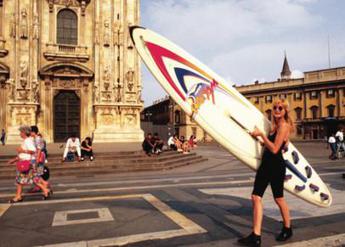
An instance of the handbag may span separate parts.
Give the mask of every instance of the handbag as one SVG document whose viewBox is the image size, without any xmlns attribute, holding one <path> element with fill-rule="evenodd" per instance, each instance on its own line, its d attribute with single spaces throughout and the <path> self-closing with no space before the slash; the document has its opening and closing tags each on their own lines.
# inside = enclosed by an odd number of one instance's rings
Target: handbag
<svg viewBox="0 0 345 247">
<path fill-rule="evenodd" d="M 29 171 L 31 167 L 31 161 L 29 160 L 19 160 L 21 161 L 17 161 L 16 166 L 17 170 L 22 173 L 24 173 Z"/>
<path fill-rule="evenodd" d="M 41 152 L 40 158 L 38 162 L 39 163 L 44 164 L 45 163 L 46 157 L 44 152 Z"/>
</svg>

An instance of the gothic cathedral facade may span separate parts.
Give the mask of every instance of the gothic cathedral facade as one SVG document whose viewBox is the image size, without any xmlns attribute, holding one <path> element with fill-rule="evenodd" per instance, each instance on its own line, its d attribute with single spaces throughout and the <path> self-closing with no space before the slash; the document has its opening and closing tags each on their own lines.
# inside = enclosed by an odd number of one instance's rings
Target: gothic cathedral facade
<svg viewBox="0 0 345 247">
<path fill-rule="evenodd" d="M 139 59 L 131 40 L 128 29 L 132 25 L 138 25 L 140 16 L 139 0 L 0 0 L 0 128 L 7 131 L 7 143 L 19 143 L 18 126 L 23 125 L 38 125 L 41 133 L 48 142 L 62 142 L 73 133 L 81 137 L 93 136 L 95 142 L 137 142 L 142 140 L 143 132 L 140 128 L 140 112 L 143 106 L 141 98 L 141 80 Z"/>
</svg>

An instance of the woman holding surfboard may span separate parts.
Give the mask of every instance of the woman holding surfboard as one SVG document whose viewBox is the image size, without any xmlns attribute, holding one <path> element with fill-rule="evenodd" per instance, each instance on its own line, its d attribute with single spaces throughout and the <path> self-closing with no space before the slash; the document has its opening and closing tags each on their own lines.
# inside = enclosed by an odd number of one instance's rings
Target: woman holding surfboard
<svg viewBox="0 0 345 247">
<path fill-rule="evenodd" d="M 273 103 L 273 113 L 272 128 L 269 135 L 267 136 L 257 128 L 250 134 L 255 138 L 260 137 L 262 143 L 265 147 L 261 164 L 257 172 L 254 184 L 254 188 L 252 193 L 253 211 L 253 232 L 248 236 L 238 240 L 238 243 L 249 246 L 261 246 L 261 230 L 263 215 L 262 197 L 268 185 L 271 184 L 271 186 L 274 198 L 280 210 L 283 220 L 283 227 L 281 232 L 276 238 L 277 241 L 285 241 L 292 236 L 292 231 L 290 223 L 290 217 L 288 205 L 283 196 L 285 172 L 286 168 L 282 154 L 284 148 L 288 143 L 290 134 L 293 130 L 293 122 L 289 116 L 289 111 L 288 102 L 282 99 Z"/>
</svg>

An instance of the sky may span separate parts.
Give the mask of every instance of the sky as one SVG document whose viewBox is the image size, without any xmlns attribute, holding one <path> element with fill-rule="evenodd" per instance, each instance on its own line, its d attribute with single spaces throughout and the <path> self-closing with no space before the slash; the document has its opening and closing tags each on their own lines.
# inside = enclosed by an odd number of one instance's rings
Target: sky
<svg viewBox="0 0 345 247">
<path fill-rule="evenodd" d="M 141 25 L 154 31 L 166 37 L 184 49 L 205 64 L 232 84 L 239 85 L 250 84 L 257 80 L 261 82 L 278 80 L 281 72 L 285 50 L 292 72 L 297 75 L 301 72 L 329 68 L 328 53 L 331 57 L 331 67 L 345 66 L 345 20 L 344 16 L 345 0 L 141 0 Z M 142 69 L 143 97 L 145 106 L 151 105 L 153 101 L 164 97 L 166 94 L 143 64 Z M 330 54 L 328 50 L 328 43 L 330 48 Z"/>
</svg>

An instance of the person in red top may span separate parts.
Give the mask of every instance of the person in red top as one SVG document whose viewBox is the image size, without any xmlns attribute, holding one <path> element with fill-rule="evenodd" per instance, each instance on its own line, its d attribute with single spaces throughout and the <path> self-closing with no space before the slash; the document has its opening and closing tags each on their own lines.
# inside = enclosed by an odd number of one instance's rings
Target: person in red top
<svg viewBox="0 0 345 247">
<path fill-rule="evenodd" d="M 188 143 L 191 149 L 194 149 L 192 148 L 197 147 L 197 141 L 195 136 L 193 135 L 191 135 L 189 139 Z"/>
</svg>

